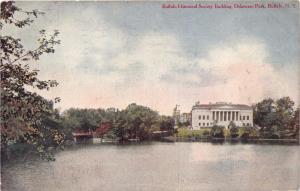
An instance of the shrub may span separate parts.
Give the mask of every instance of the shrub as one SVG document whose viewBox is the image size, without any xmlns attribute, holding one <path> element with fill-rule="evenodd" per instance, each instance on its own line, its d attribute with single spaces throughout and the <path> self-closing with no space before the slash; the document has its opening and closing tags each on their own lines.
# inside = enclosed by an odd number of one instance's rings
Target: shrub
<svg viewBox="0 0 300 191">
<path fill-rule="evenodd" d="M 210 133 L 211 137 L 216 138 L 224 138 L 224 127 L 220 126 L 214 125 L 211 130 Z"/>
<path fill-rule="evenodd" d="M 235 123 L 232 121 L 231 121 L 229 125 L 230 132 L 230 136 L 231 138 L 235 138 L 239 136 L 239 130 Z"/>
</svg>

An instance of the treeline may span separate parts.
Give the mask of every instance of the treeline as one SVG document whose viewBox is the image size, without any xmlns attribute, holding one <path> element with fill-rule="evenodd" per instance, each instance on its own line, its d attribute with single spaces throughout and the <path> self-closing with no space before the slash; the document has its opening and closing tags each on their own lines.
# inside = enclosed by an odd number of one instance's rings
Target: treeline
<svg viewBox="0 0 300 191">
<path fill-rule="evenodd" d="M 85 132 L 90 131 L 94 131 L 100 127 L 101 123 L 105 122 L 109 122 L 111 124 L 111 128 L 105 135 L 105 137 L 117 139 L 121 141 L 125 141 L 131 139 L 137 138 L 141 140 L 149 139 L 154 131 L 172 131 L 174 125 L 174 121 L 172 117 L 168 116 L 161 116 L 155 111 L 147 107 L 139 105 L 133 103 L 129 105 L 123 110 L 120 110 L 115 108 L 101 109 L 76 109 L 72 108 L 62 113 L 61 118 L 61 125 L 67 140 L 68 139 L 73 139 L 72 132 L 81 131 Z"/>
<path fill-rule="evenodd" d="M 238 137 L 245 139 L 249 138 L 256 139 L 260 138 L 265 139 L 299 139 L 299 108 L 295 109 L 294 105 L 295 105 L 294 101 L 289 97 L 283 97 L 277 100 L 270 98 L 264 99 L 253 106 L 253 111 L 254 127 L 243 127 L 239 129 L 234 123 L 230 124 L 229 132 L 226 134 L 233 138 Z"/>
<path fill-rule="evenodd" d="M 282 98 L 275 100 L 271 98 L 265 99 L 258 103 L 254 107 L 254 124 L 260 127 L 260 136 L 266 138 L 299 138 L 299 108 L 294 109 L 294 101 L 289 97 L 282 97 Z"/>
</svg>

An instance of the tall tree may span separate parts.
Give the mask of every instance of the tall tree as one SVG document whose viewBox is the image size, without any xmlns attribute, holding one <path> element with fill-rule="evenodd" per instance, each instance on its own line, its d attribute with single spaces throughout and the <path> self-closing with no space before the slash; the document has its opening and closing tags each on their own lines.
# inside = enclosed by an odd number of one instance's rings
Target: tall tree
<svg viewBox="0 0 300 191">
<path fill-rule="evenodd" d="M 290 126 L 291 121 L 294 115 L 294 101 L 291 100 L 290 97 L 282 97 L 276 101 L 276 110 L 277 120 L 276 122 L 278 126 L 279 126 L 281 130 L 286 129 Z"/>
<path fill-rule="evenodd" d="M 276 100 L 270 99 L 272 98 L 265 99 L 255 105 L 254 114 L 254 123 L 262 127 L 260 131 L 262 137 L 271 138 L 278 137 L 282 138 L 286 138 L 290 136 L 291 133 L 290 130 L 293 125 L 292 126 L 294 115 L 295 117 L 294 106 L 294 101 L 292 101 L 290 97 L 283 97 L 281 98 Z"/>
<path fill-rule="evenodd" d="M 174 129 L 175 121 L 173 117 L 167 116 L 161 116 L 160 121 L 160 130 L 165 131 L 169 131 Z"/>
<path fill-rule="evenodd" d="M 216 138 L 224 138 L 224 128 L 223 126 L 219 126 L 215 125 L 211 128 L 210 135 L 211 137 Z"/>
<path fill-rule="evenodd" d="M 125 109 L 116 113 L 116 117 L 114 121 L 113 128 L 113 132 L 116 137 L 120 138 L 121 142 L 127 140 L 131 138 L 139 138 L 140 140 L 144 140 L 150 137 L 152 132 L 155 128 L 153 127 L 159 127 L 159 116 L 157 112 L 150 109 L 150 108 L 132 103 Z"/>
<path fill-rule="evenodd" d="M 239 134 L 238 133 L 239 131 L 237 126 L 232 120 L 229 124 L 229 126 L 230 134 L 231 138 L 235 138 L 238 137 Z"/>
<path fill-rule="evenodd" d="M 158 117 L 158 113 L 147 107 L 139 105 L 133 103 L 129 105 L 128 106 L 124 112 L 125 112 L 128 118 L 128 124 L 130 128 L 131 139 L 137 137 L 141 139 L 141 140 L 145 139 L 149 137 L 151 132 L 151 127 L 157 123 L 159 118 Z"/>
<path fill-rule="evenodd" d="M 18 142 L 26 143 L 33 146 L 38 153 L 43 157 L 51 160 L 51 156 L 48 151 L 48 146 L 46 139 L 50 139 L 59 146 L 63 141 L 63 136 L 59 130 L 43 124 L 42 122 L 46 116 L 50 116 L 53 112 L 53 103 L 59 101 L 59 97 L 52 101 L 47 100 L 29 89 L 47 90 L 58 85 L 57 81 L 51 80 L 42 80 L 38 78 L 38 70 L 33 70 L 30 66 L 33 61 L 37 61 L 44 53 L 54 53 L 54 46 L 60 43 L 56 38 L 59 32 L 55 31 L 52 35 L 48 36 L 45 30 L 40 30 L 40 36 L 37 40 L 38 45 L 35 49 L 31 50 L 26 49 L 22 43 L 21 39 L 15 38 L 11 35 L 1 34 L 0 38 L 1 44 L 1 60 L 0 64 L 1 80 L 0 86 L 1 90 L 1 121 L 0 125 L 1 129 L 1 145 L 2 149 L 7 150 L 8 146 Z M 9 1 L 7 2 L 1 2 L 0 27 L 1 30 L 8 25 L 13 26 L 19 29 L 30 25 L 37 17 L 43 13 L 36 10 L 30 11 L 26 11 L 16 6 L 14 2 Z M 18 13 L 18 17 L 14 16 Z"/>
<path fill-rule="evenodd" d="M 270 98 L 266 99 L 265 99 L 255 105 L 254 110 L 254 123 L 262 127 L 266 127 L 269 128 L 275 125 L 276 117 L 276 105 L 274 100 Z"/>
<path fill-rule="evenodd" d="M 293 119 L 291 121 L 291 126 L 292 130 L 294 133 L 293 137 L 294 137 L 295 139 L 296 137 L 299 142 L 299 137 L 300 121 L 300 108 L 298 107 L 295 112 Z"/>
</svg>

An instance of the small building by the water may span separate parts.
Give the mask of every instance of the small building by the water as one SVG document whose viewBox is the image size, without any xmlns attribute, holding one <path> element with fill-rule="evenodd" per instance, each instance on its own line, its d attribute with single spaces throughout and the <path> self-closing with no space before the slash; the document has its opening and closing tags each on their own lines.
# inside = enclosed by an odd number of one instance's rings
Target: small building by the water
<svg viewBox="0 0 300 191">
<path fill-rule="evenodd" d="M 85 131 L 76 131 L 72 133 L 74 140 L 77 143 L 88 142 L 92 140 L 93 136 L 93 132 L 91 131 L 83 132 Z"/>
<path fill-rule="evenodd" d="M 101 122 L 98 128 L 97 127 L 94 131 L 88 130 L 90 131 L 82 131 L 78 130 L 72 133 L 73 137 L 74 137 L 74 141 L 78 143 L 85 142 L 92 142 L 93 138 L 103 138 L 103 137 L 107 132 L 111 130 L 112 126 L 112 123 L 110 122 Z"/>
</svg>

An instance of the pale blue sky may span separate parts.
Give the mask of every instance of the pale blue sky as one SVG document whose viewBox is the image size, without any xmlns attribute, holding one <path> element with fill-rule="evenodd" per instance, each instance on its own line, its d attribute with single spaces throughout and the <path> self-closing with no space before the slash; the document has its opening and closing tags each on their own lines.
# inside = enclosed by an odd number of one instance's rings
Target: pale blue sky
<svg viewBox="0 0 300 191">
<path fill-rule="evenodd" d="M 180 103 L 182 111 L 189 111 L 194 102 L 227 101 L 250 104 L 266 97 L 290 96 L 298 103 L 299 45 L 299 8 L 281 9 L 161 9 L 162 2 L 20 2 L 16 4 L 25 9 L 38 9 L 47 13 L 41 17 L 30 27 L 17 32 L 7 28 L 3 31 L 20 36 L 29 47 L 34 47 L 32 40 L 38 35 L 37 30 L 42 29 L 52 30 L 57 28 L 61 33 L 60 38 L 62 42 L 55 54 L 43 57 L 40 62 L 41 77 L 57 79 L 60 83 L 59 87 L 45 95 L 50 97 L 61 96 L 62 102 L 57 106 L 65 109 L 72 107 L 108 107 L 112 106 L 123 108 L 132 102 L 149 106 L 165 114 L 170 114 L 174 105 Z"/>
</svg>

